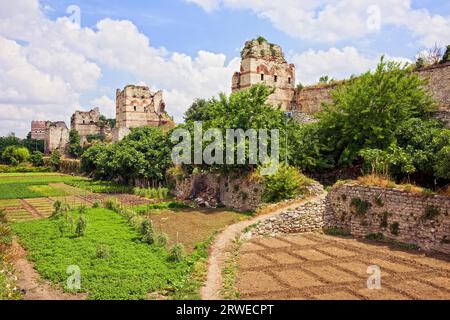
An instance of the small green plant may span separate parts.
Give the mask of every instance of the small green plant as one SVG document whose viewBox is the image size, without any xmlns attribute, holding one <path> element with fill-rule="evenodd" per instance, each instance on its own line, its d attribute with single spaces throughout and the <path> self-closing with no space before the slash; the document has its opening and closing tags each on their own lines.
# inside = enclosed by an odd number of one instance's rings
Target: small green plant
<svg viewBox="0 0 450 320">
<path fill-rule="evenodd" d="M 371 206 L 371 204 L 367 201 L 363 200 L 359 198 L 353 198 L 351 202 L 351 206 L 355 209 L 355 213 L 359 216 L 365 216 L 365 215 Z"/>
<path fill-rule="evenodd" d="M 396 236 L 400 235 L 399 234 L 400 225 L 399 222 L 395 222 L 391 224 L 390 229 L 391 234 L 395 235 Z"/>
<path fill-rule="evenodd" d="M 258 43 L 259 45 L 260 43 L 260 45 L 265 42 L 269 42 L 262 36 L 260 36 L 256 39 Z"/>
<path fill-rule="evenodd" d="M 334 236 L 345 237 L 350 237 L 351 235 L 352 234 L 348 231 L 341 228 L 333 227 L 335 228 L 328 228 L 324 229 L 324 233 L 328 235 Z"/>
<path fill-rule="evenodd" d="M 101 206 L 99 201 L 95 201 L 92 206 L 92 208 L 96 209 L 101 207 L 99 206 Z"/>
<path fill-rule="evenodd" d="M 432 220 L 439 216 L 441 214 L 438 208 L 434 206 L 428 206 L 425 210 L 425 212 L 422 218 L 422 220 Z"/>
<path fill-rule="evenodd" d="M 384 235 L 381 233 L 377 233 L 375 234 L 370 234 L 366 236 L 366 239 L 374 241 L 384 241 L 385 239 Z"/>
<path fill-rule="evenodd" d="M 388 220 L 390 216 L 391 218 L 392 214 L 392 213 L 386 211 L 382 213 L 382 219 L 381 217 L 380 227 L 383 228 L 387 228 L 388 226 Z"/>
<path fill-rule="evenodd" d="M 155 243 L 155 234 L 153 222 L 151 220 L 145 219 L 147 220 L 144 220 L 141 227 L 141 231 L 143 235 L 142 240 L 142 241 L 151 245 Z"/>
<path fill-rule="evenodd" d="M 12 233 L 11 228 L 7 225 L 3 223 L 0 223 L 0 253 L 5 251 L 7 247 L 9 247 L 12 243 Z"/>
<path fill-rule="evenodd" d="M 162 247 L 166 247 L 169 241 L 169 238 L 167 234 L 163 233 L 158 233 L 156 237 L 156 245 Z"/>
<path fill-rule="evenodd" d="M 78 213 L 81 215 L 86 214 L 87 210 L 87 209 L 86 205 L 82 204 L 83 205 L 80 205 L 78 209 Z"/>
<path fill-rule="evenodd" d="M 184 260 L 186 255 L 184 246 L 180 243 L 176 243 L 171 249 L 170 252 L 169 261 L 174 262 L 180 262 Z"/>
<path fill-rule="evenodd" d="M 96 249 L 96 257 L 99 259 L 108 259 L 111 255 L 111 250 L 109 246 L 105 245 L 98 245 Z"/>
<path fill-rule="evenodd" d="M 81 237 L 85 235 L 86 227 L 87 229 L 87 222 L 85 218 L 84 217 L 80 215 L 80 216 L 77 221 L 76 228 L 75 232 L 77 237 Z"/>
<path fill-rule="evenodd" d="M 422 195 L 427 196 L 433 196 L 437 194 L 433 191 L 429 189 L 425 188 L 422 191 Z"/>
<path fill-rule="evenodd" d="M 383 199 L 381 194 L 379 195 L 374 197 L 374 201 L 377 206 L 379 207 L 383 207 L 384 205 Z"/>
<path fill-rule="evenodd" d="M 0 223 L 6 223 L 7 221 L 6 210 L 4 209 L 0 209 Z"/>
</svg>

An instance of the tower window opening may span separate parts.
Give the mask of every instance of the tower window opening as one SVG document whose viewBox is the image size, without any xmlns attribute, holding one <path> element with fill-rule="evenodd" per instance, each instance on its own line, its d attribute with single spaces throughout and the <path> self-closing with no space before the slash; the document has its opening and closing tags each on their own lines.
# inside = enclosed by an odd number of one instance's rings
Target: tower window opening
<svg viewBox="0 0 450 320">
<path fill-rule="evenodd" d="M 291 84 L 291 78 L 289 76 L 288 81 L 288 83 Z"/>
<path fill-rule="evenodd" d="M 261 74 L 261 81 L 264 81 L 264 74 Z"/>
<path fill-rule="evenodd" d="M 278 81 L 278 77 L 276 74 L 274 77 L 274 82 L 277 82 Z"/>
<path fill-rule="evenodd" d="M 137 111 L 137 107 L 135 105 L 134 107 L 134 111 Z"/>
</svg>

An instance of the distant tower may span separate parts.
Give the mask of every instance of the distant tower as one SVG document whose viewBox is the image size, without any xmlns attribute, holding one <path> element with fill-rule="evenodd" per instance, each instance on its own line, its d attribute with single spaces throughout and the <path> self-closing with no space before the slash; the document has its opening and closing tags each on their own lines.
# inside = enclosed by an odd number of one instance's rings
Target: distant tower
<svg viewBox="0 0 450 320">
<path fill-rule="evenodd" d="M 271 87 L 275 88 L 275 93 L 269 97 L 268 102 L 276 106 L 281 105 L 282 110 L 290 110 L 294 98 L 295 86 L 295 66 L 292 64 L 288 64 L 280 46 L 270 43 L 260 36 L 258 39 L 247 41 L 244 48 L 241 53 L 241 65 L 240 72 L 236 72 L 233 76 L 232 83 L 232 90 L 233 92 L 245 89 L 257 84 L 264 83 Z"/>
<path fill-rule="evenodd" d="M 162 91 L 153 92 L 146 86 L 127 85 L 123 90 L 117 89 L 116 94 L 116 126 L 113 138 L 115 142 L 120 140 L 129 133 L 130 129 L 148 126 L 158 127 L 161 126 L 174 126 L 173 120 L 168 115 L 165 110 L 165 104 Z"/>
</svg>

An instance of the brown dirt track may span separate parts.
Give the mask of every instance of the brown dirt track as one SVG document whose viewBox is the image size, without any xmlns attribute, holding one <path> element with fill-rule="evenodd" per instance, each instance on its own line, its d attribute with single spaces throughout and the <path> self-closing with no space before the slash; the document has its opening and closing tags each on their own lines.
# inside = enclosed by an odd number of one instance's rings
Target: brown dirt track
<svg viewBox="0 0 450 320">
<path fill-rule="evenodd" d="M 237 287 L 242 299 L 269 299 L 282 300 L 286 299 L 331 300 L 385 300 L 433 299 L 450 300 L 450 258 L 437 256 L 429 257 L 419 252 L 402 250 L 389 246 L 311 233 L 310 234 L 292 235 L 275 238 L 265 238 L 255 239 L 242 245 L 240 252 Z M 373 264 L 381 267 L 382 281 L 380 290 L 367 290 L 367 280 L 370 276 L 366 269 Z"/>
</svg>

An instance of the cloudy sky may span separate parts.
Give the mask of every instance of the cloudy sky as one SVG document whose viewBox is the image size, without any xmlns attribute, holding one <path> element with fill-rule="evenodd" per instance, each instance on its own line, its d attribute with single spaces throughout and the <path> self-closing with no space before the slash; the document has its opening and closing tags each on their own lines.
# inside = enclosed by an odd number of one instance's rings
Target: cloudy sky
<svg viewBox="0 0 450 320">
<path fill-rule="evenodd" d="M 441 46 L 450 44 L 450 2 L 446 0 L 316 0 L 166 0 L 162 1 L 76 0 L 0 0 L 0 136 L 13 132 L 22 138 L 30 131 L 30 120 L 64 120 L 67 124 L 74 110 L 88 110 L 97 105 L 106 116 L 114 117 L 115 90 L 131 83 L 148 85 L 154 89 L 163 89 L 168 112 L 181 122 L 183 113 L 196 97 L 210 97 L 230 90 L 232 73 L 239 68 L 239 53 L 245 41 L 260 35 L 282 46 L 289 61 L 296 64 L 298 81 L 307 84 L 315 83 L 321 75 L 330 75 L 338 80 L 373 68 L 383 53 L 392 59 L 413 60 L 418 52 L 437 44 Z"/>
</svg>

